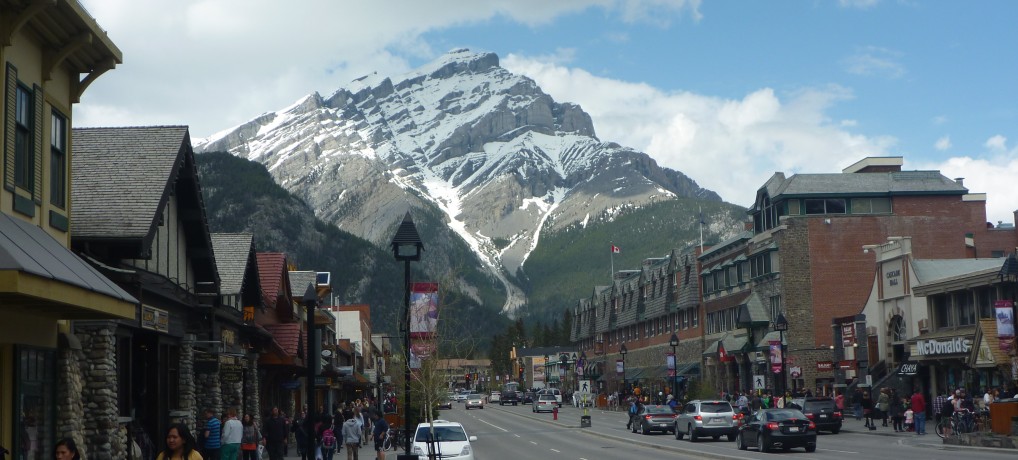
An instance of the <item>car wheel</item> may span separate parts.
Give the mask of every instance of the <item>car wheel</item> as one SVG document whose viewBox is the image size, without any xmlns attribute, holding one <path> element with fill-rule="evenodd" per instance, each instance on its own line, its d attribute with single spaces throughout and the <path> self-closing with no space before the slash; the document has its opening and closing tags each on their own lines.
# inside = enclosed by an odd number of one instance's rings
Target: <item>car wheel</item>
<svg viewBox="0 0 1018 460">
<path fill-rule="evenodd" d="M 690 425 L 686 428 L 688 428 L 688 434 L 690 443 L 691 442 L 697 442 L 697 435 L 692 426 L 693 425 Z"/>
<path fill-rule="evenodd" d="M 840 431 L 840 427 L 835 428 L 831 429 L 831 433 L 834 434 L 838 434 Z"/>
<path fill-rule="evenodd" d="M 757 445 L 760 453 L 765 453 L 769 451 L 769 447 L 765 444 L 764 439 L 762 434 L 759 434 L 757 440 Z"/>
<path fill-rule="evenodd" d="M 712 438 L 715 442 L 716 441 L 720 439 L 720 435 L 714 435 L 716 436 L 712 436 Z"/>
<path fill-rule="evenodd" d="M 807 450 L 805 451 L 811 453 L 816 451 L 816 446 L 815 444 L 813 445 L 807 445 L 805 449 Z"/>
<path fill-rule="evenodd" d="M 736 439 L 735 441 L 739 450 L 747 450 L 748 448 L 746 445 L 741 433 L 740 433 L 736 435 Z"/>
<path fill-rule="evenodd" d="M 735 440 L 737 435 L 731 434 L 729 434 L 728 436 L 727 434 L 727 438 L 730 442 Z"/>
<path fill-rule="evenodd" d="M 676 440 L 682 440 L 684 436 L 684 434 L 683 433 L 679 431 L 677 426 L 673 426 L 673 430 L 674 436 Z"/>
</svg>

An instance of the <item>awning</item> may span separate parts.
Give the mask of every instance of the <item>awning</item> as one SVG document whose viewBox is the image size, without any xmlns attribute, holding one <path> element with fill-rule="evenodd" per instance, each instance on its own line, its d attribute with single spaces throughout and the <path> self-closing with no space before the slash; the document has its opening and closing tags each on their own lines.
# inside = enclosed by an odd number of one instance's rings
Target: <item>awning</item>
<svg viewBox="0 0 1018 460">
<path fill-rule="evenodd" d="M 737 353 L 741 353 L 748 342 L 748 338 L 744 335 L 738 336 L 734 336 L 729 333 L 725 335 L 720 339 L 715 341 L 705 349 L 702 356 L 717 357 L 718 353 L 718 343 L 723 343 L 725 350 L 728 354 Z"/>
<path fill-rule="evenodd" d="M 765 351 L 769 350 L 770 342 L 782 340 L 782 336 L 781 332 L 777 331 L 770 331 L 759 341 L 756 343 L 755 350 L 758 351 Z M 784 339 L 782 344 L 786 346 L 788 341 L 786 336 Z"/>
<path fill-rule="evenodd" d="M 57 319 L 136 319 L 138 301 L 39 227 L 4 213 L 0 213 L 0 309 L 15 309 L 20 312 L 45 316 Z"/>
<path fill-rule="evenodd" d="M 979 320 L 972 344 L 972 348 L 970 352 L 969 362 L 973 368 L 990 368 L 1000 366 L 1008 366 L 1012 363 L 1007 353 L 1000 348 L 1000 340 L 997 333 L 997 326 L 996 319 Z"/>
<path fill-rule="evenodd" d="M 763 302 L 758 293 L 754 292 L 746 300 L 743 304 L 738 307 L 736 319 L 736 326 L 740 328 L 766 326 L 770 323 L 770 319 L 767 310 L 764 306 Z"/>
<path fill-rule="evenodd" d="M 926 361 L 946 359 L 958 359 L 966 361 L 970 358 L 971 347 L 978 345 L 973 343 L 976 330 L 975 325 L 961 328 L 943 329 L 926 333 L 907 341 L 911 359 L 917 361 Z"/>
<path fill-rule="evenodd" d="M 626 380 L 636 380 L 640 379 L 653 380 L 664 380 L 669 379 L 667 365 L 660 365 L 658 366 L 650 366 L 628 369 L 626 375 Z M 678 363 L 677 371 L 675 375 L 699 375 L 699 362 L 691 363 Z"/>
</svg>

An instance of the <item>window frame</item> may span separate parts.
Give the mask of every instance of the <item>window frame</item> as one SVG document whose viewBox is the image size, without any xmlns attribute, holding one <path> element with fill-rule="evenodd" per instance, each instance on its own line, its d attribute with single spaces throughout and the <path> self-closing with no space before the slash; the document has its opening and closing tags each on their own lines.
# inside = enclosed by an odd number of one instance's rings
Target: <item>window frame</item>
<svg viewBox="0 0 1018 460">
<path fill-rule="evenodd" d="M 68 130 L 69 126 L 67 117 L 54 108 L 51 112 L 50 141 L 50 204 L 62 210 L 66 210 L 67 206 L 68 177 L 67 170 L 67 151 L 69 134 Z"/>
</svg>

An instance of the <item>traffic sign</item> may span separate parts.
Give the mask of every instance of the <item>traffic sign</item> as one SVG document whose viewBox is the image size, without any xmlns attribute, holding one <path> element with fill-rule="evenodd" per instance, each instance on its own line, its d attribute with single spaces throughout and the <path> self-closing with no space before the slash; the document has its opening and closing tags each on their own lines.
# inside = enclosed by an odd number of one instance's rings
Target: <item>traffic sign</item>
<svg viewBox="0 0 1018 460">
<path fill-rule="evenodd" d="M 753 375 L 753 381 L 754 389 L 761 390 L 765 389 L 766 385 L 766 381 L 764 375 Z"/>
</svg>

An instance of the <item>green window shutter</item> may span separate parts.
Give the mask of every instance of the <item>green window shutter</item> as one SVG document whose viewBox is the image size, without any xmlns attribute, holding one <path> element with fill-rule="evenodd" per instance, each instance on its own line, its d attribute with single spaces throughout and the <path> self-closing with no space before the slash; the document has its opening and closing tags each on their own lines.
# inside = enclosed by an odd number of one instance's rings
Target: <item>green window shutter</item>
<svg viewBox="0 0 1018 460">
<path fill-rule="evenodd" d="M 4 189 L 14 191 L 15 163 L 15 143 L 17 91 L 17 70 L 12 64 L 7 63 L 6 70 L 5 95 L 4 127 L 5 133 L 5 142 L 3 148 L 4 167 L 3 176 Z"/>
<path fill-rule="evenodd" d="M 33 172 L 32 170 L 33 182 L 31 187 L 32 193 L 32 197 L 37 205 L 42 205 L 43 185 L 43 153 L 46 143 L 43 135 L 44 119 L 43 115 L 44 111 L 44 95 L 42 87 L 38 85 L 34 85 L 33 92 L 34 103 L 33 138 Z"/>
</svg>

